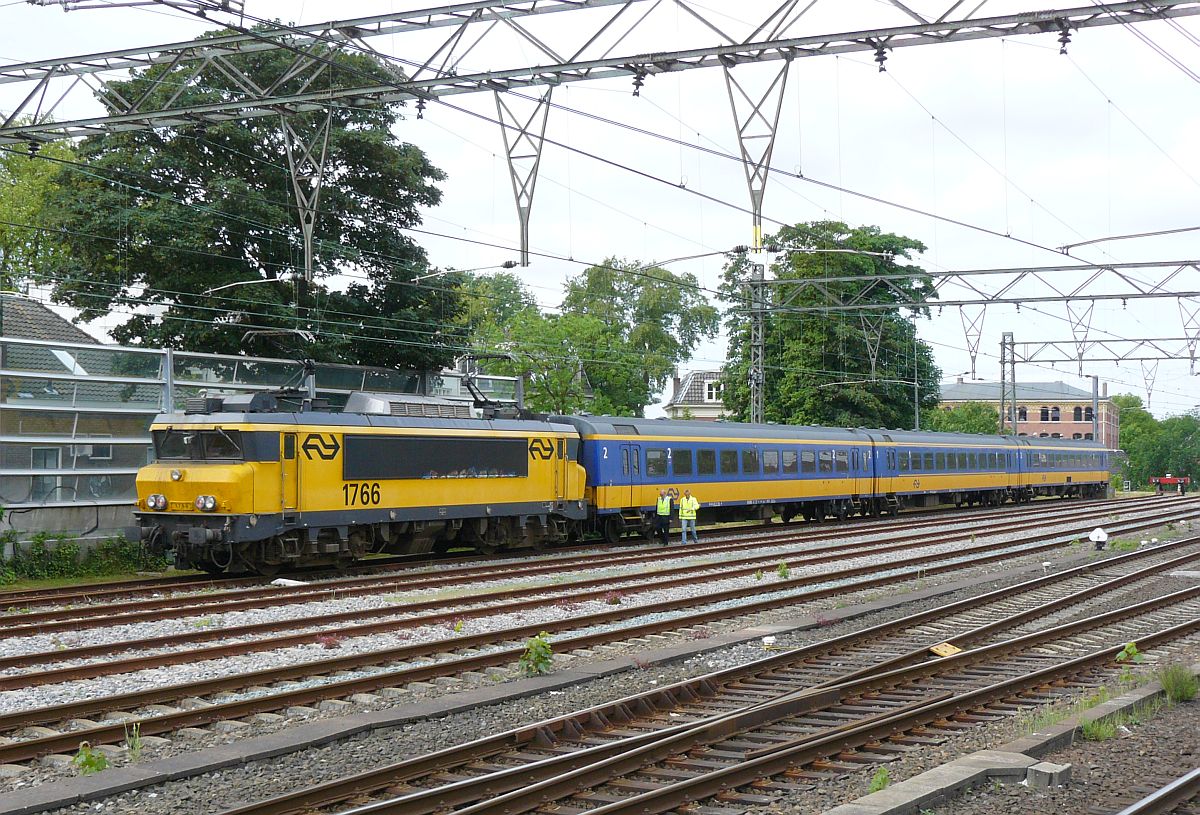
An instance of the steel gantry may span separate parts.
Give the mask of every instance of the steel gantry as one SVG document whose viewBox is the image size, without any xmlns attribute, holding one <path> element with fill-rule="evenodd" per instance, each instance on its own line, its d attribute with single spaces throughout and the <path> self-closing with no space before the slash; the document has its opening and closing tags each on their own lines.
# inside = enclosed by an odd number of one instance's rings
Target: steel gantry
<svg viewBox="0 0 1200 815">
<path fill-rule="evenodd" d="M 541 154 L 550 89 L 563 83 L 618 78 L 631 79 L 634 96 L 653 75 L 719 66 L 724 71 L 750 195 L 756 248 L 761 246 L 762 204 L 789 63 L 803 57 L 870 52 L 882 72 L 890 54 L 901 48 L 1022 35 L 1055 34 L 1064 51 L 1074 32 L 1094 27 L 1122 25 L 1200 14 L 1200 0 L 1138 0 L 978 17 L 989 1 L 943 0 L 944 11 L 936 16 L 919 14 L 899 0 L 880 3 L 907 23 L 838 33 L 796 34 L 795 30 L 821 0 L 783 0 L 743 38 L 724 31 L 724 16 L 688 0 L 512 0 L 505 2 L 469 2 L 304 26 L 261 25 L 250 31 L 229 20 L 233 32 L 181 42 L 0 66 L 0 85 L 15 85 L 24 96 L 0 123 L 0 144 L 76 138 L 110 132 L 192 126 L 256 117 L 327 111 L 339 105 L 415 101 L 419 117 L 429 102 L 444 97 L 488 91 L 495 92 L 522 234 L 522 260 L 527 262 L 529 217 Z M 652 13 L 661 7 L 679 9 L 694 21 L 707 42 L 686 42 L 650 52 L 617 53 L 626 39 L 657 22 Z M 262 88 L 249 81 L 235 60 L 243 54 L 285 49 L 293 56 L 285 77 Z M 535 62 L 488 70 L 468 70 L 466 59 L 502 34 L 514 36 L 521 46 L 500 53 L 535 53 Z M 322 137 L 319 130 L 312 134 L 288 133 L 289 144 L 302 147 L 303 160 L 291 164 L 294 176 L 303 172 L 312 212 L 320 190 L 323 162 L 311 160 Z M 388 69 L 384 75 L 341 71 L 331 80 L 329 53 L 336 49 L 372 54 Z M 234 90 L 219 100 L 188 104 L 186 92 L 215 72 L 234 80 Z M 405 46 L 403 59 L 380 53 L 371 40 L 421 32 L 437 36 L 425 51 Z M 101 116 L 53 118 L 68 96 L 90 90 L 106 108 Z M 537 86 L 547 88 L 531 118 L 525 118 L 499 102 L 500 93 Z M 240 20 L 243 4 L 216 0 L 158 0 L 163 4 L 201 16 L 223 11 Z M 144 84 L 136 98 L 126 98 L 106 81 L 157 66 L 168 70 L 142 75 Z M 749 63 L 780 63 L 764 85 L 734 79 L 732 70 Z M 753 420 L 762 421 L 762 359 L 751 376 Z M 572 24 L 541 35 L 530 27 L 536 20 L 559 17 L 573 11 Z M 761 329 L 768 298 L 764 279 L 759 281 L 753 318 Z M 117 5 L 76 0 L 30 0 L 37 4 L 77 8 Z M 162 82 L 172 82 L 169 92 L 157 93 Z"/>
</svg>

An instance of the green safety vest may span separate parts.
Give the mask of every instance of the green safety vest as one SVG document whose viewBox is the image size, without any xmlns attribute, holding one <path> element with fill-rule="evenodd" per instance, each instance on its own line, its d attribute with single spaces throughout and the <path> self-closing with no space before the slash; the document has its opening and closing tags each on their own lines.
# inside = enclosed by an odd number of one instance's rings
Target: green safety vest
<svg viewBox="0 0 1200 815">
<path fill-rule="evenodd" d="M 681 519 L 688 519 L 695 520 L 697 515 L 699 504 L 698 500 L 694 497 L 685 497 L 680 500 L 679 509 L 679 514 Z"/>
<path fill-rule="evenodd" d="M 671 513 L 671 498 L 668 496 L 658 498 L 657 503 L 657 514 L 660 516 L 669 516 Z"/>
</svg>

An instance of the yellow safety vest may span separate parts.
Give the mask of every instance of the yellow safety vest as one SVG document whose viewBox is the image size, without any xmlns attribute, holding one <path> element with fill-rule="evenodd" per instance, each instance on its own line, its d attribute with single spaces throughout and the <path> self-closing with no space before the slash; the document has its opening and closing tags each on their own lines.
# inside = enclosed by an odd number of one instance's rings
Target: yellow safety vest
<svg viewBox="0 0 1200 815">
<path fill-rule="evenodd" d="M 680 500 L 679 507 L 679 517 L 682 519 L 688 519 L 695 520 L 697 516 L 697 511 L 699 507 L 699 501 L 694 497 L 685 497 Z"/>
<path fill-rule="evenodd" d="M 660 516 L 669 516 L 671 513 L 671 499 L 668 495 L 657 499 L 657 514 Z"/>
</svg>

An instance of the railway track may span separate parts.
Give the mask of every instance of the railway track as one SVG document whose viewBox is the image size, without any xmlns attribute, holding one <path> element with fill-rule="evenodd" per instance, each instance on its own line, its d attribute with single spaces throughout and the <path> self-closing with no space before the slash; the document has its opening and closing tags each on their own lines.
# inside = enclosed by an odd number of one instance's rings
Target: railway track
<svg viewBox="0 0 1200 815">
<path fill-rule="evenodd" d="M 23 608 L 0 615 L 6 637 L 103 627 L 175 617 L 264 608 L 330 599 L 425 590 L 458 583 L 468 579 L 483 582 L 561 573 L 583 566 L 593 570 L 639 564 L 659 565 L 666 559 L 684 559 L 755 549 L 766 545 L 794 547 L 789 551 L 775 552 L 776 557 L 816 558 L 821 551 L 833 554 L 876 547 L 878 551 L 895 551 L 916 542 L 931 542 L 926 529 L 944 526 L 943 522 L 931 521 L 913 526 L 887 524 L 867 534 L 887 535 L 892 544 L 885 548 L 873 539 L 846 544 L 841 548 L 809 549 L 815 543 L 864 535 L 862 531 L 841 530 L 814 539 L 778 531 L 672 549 L 654 549 L 620 553 L 603 552 L 518 563 L 467 565 L 430 574 L 385 575 L 300 586 L 246 588 L 205 594 L 185 594 L 108 603 L 73 605 L 40 611 Z M 952 538 L 957 534 L 981 534 L 1018 531 L 1044 526 L 1049 520 L 1060 524 L 1107 519 L 1112 514 L 1101 507 L 1083 506 L 1064 516 L 1061 510 L 1013 519 L 1011 515 L 998 515 L 1002 524 L 993 524 L 993 516 L 971 519 L 945 533 L 935 535 L 932 542 Z M 1165 507 L 1148 504 L 1138 508 L 1143 512 Z"/>
<path fill-rule="evenodd" d="M 580 617 L 552 626 L 541 625 L 454 638 L 452 642 L 413 645 L 243 674 L 14 713 L 0 716 L 0 732 L 20 735 L 23 728 L 62 724 L 74 720 L 75 728 L 51 734 L 36 730 L 36 736 L 0 745 L 0 764 L 28 760 L 47 754 L 74 750 L 83 739 L 95 745 L 124 739 L 127 722 L 114 719 L 114 712 L 143 711 L 118 718 L 137 719 L 141 734 L 148 735 L 342 697 L 514 662 L 521 652 L 523 639 L 547 627 L 569 634 L 555 643 L 556 650 L 568 651 L 663 631 L 670 631 L 786 605 L 845 593 L 920 575 L 951 571 L 1015 556 L 1012 550 L 998 551 L 994 545 L 979 544 L 954 553 L 910 557 L 888 566 L 894 574 L 879 576 L 877 564 L 774 583 L 772 589 L 804 589 L 800 592 L 762 598 L 763 587 L 756 585 L 707 597 L 655 603 Z M 736 607 L 704 610 L 681 617 L 639 623 L 640 618 L 736 598 L 747 600 Z M 189 710 L 148 707 L 235 691 L 244 691 L 237 700 L 199 705 Z M 283 688 L 266 686 L 341 671 L 357 671 L 346 678 L 334 677 L 320 687 Z M 1126 564 L 1145 557 L 1165 557 L 1178 546 L 1192 546 L 1194 541 L 1106 560 Z M 1040 551 L 1065 543 L 1062 535 L 1019 549 L 1024 553 Z M 579 634 L 572 631 L 624 620 L 631 623 L 614 630 Z M 438 662 L 427 662 L 435 652 L 442 652 L 453 647 L 455 656 Z M 1156 512 L 1153 516 L 1127 525 L 1162 522 Z M 202 657 L 193 652 L 185 656 L 189 662 Z"/>
<path fill-rule="evenodd" d="M 173 597 L 162 597 L 163 592 L 177 593 L 218 592 L 232 595 L 238 588 L 246 591 L 236 596 L 249 597 L 274 593 L 285 594 L 263 577 L 174 576 L 117 581 L 69 589 L 61 588 L 0 592 L 0 609 L 23 614 L 34 608 L 49 606 L 97 606 L 116 599 L 150 598 L 161 602 L 163 608 Z M 816 531 L 818 539 L 829 540 L 891 531 L 928 529 L 943 526 L 949 521 L 957 524 L 1003 518 L 1017 520 L 1026 516 L 1039 516 L 1060 511 L 1064 505 L 1060 500 L 1045 499 L 1020 510 L 1013 509 L 956 511 L 947 517 L 948 510 L 907 513 L 899 520 L 869 520 L 836 526 L 796 522 L 765 527 L 761 524 L 705 530 L 706 536 L 746 533 L 751 542 L 775 535 L 791 536 Z M 404 566 L 419 570 L 461 559 L 471 561 L 468 565 L 449 569 L 461 576 L 510 573 L 520 568 L 512 565 L 514 557 L 527 556 L 532 552 L 522 551 L 490 556 L 473 553 L 453 553 L 436 562 L 425 556 L 388 557 L 368 561 L 349 570 L 310 570 L 293 573 L 290 577 L 301 580 L 320 580 L 328 578 L 351 586 L 359 584 L 351 577 Z M 1154 497 L 1139 500 L 1071 501 L 1070 509 L 1129 509 L 1170 499 Z M 555 548 L 552 555 L 585 559 L 606 553 L 574 555 L 570 553 L 594 551 L 597 547 L 593 544 Z M 607 547 L 614 555 L 629 554 L 630 547 Z"/>
<path fill-rule="evenodd" d="M 1117 811 L 1114 815 L 1200 815 L 1200 766 L 1183 775 L 1170 781 L 1157 788 L 1140 785 L 1131 792 L 1144 796 Z M 1112 809 L 1105 812 L 1112 813 Z"/>
<path fill-rule="evenodd" d="M 1193 586 L 1142 602 L 1080 617 L 1084 610 L 1134 583 L 1196 557 L 1195 551 L 1170 563 L 1125 574 L 1046 602 L 1032 604 L 1051 581 L 1047 578 L 732 669 L 680 683 L 417 758 L 227 811 L 224 815 L 284 815 L 354 805 L 354 815 L 428 812 L 491 813 L 537 812 L 652 813 L 706 800 L 705 813 L 735 812 L 807 790 L 811 780 L 840 776 L 951 737 L 954 733 L 1058 697 L 1102 678 L 1127 640 L 1147 651 L 1200 633 L 1200 587 Z M 1077 618 L 1030 631 L 1030 623 L 1051 618 L 1073 607 Z M 980 615 L 1012 608 L 1014 602 L 1025 607 L 981 625 L 971 625 Z M 974 646 L 943 657 L 930 656 L 933 646 Z M 971 626 L 950 639 L 940 639 L 948 627 Z M 874 652 L 892 656 L 865 666 Z"/>
</svg>

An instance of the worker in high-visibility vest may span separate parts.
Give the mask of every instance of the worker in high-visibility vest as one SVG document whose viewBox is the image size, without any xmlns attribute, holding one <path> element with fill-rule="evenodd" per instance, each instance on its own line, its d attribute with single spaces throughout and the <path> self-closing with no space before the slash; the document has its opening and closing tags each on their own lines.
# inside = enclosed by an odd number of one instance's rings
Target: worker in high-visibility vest
<svg viewBox="0 0 1200 815">
<path fill-rule="evenodd" d="M 682 543 L 686 544 L 688 539 L 689 528 L 693 538 L 698 544 L 698 536 L 696 532 L 696 524 L 697 512 L 700 504 L 696 498 L 692 496 L 689 489 L 685 489 L 683 497 L 679 500 L 679 514 L 682 532 Z"/>
<path fill-rule="evenodd" d="M 668 540 L 670 521 L 672 510 L 672 497 L 665 488 L 660 490 L 656 505 L 655 526 L 655 532 L 662 545 L 668 545 Z"/>
</svg>

